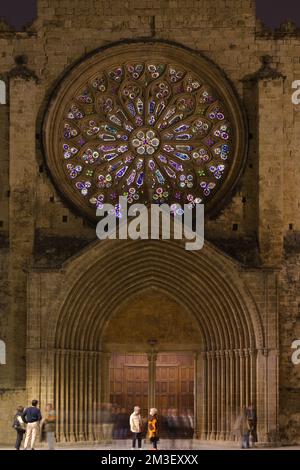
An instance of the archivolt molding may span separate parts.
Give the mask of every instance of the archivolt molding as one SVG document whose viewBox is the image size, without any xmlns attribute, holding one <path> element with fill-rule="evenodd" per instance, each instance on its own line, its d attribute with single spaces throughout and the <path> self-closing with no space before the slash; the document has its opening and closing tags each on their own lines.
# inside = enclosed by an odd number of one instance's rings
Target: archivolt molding
<svg viewBox="0 0 300 470">
<path fill-rule="evenodd" d="M 46 322 L 47 340 L 47 348 L 99 350 L 101 346 L 101 335 L 106 324 L 123 300 L 138 290 L 143 290 L 151 286 L 164 289 L 166 293 L 179 302 L 197 319 L 202 336 L 204 350 L 219 350 L 253 348 L 263 348 L 263 329 L 259 313 L 248 289 L 241 277 L 241 266 L 222 254 L 207 242 L 200 252 L 185 252 L 182 241 L 130 241 L 109 240 L 101 242 L 97 241 L 77 256 L 66 262 L 60 275 L 59 289 L 56 301 Z"/>
</svg>

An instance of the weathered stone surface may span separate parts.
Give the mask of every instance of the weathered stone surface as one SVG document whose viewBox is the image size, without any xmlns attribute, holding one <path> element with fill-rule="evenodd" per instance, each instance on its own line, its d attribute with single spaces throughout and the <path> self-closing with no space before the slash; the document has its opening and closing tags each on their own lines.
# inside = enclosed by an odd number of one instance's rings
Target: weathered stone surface
<svg viewBox="0 0 300 470">
<path fill-rule="evenodd" d="M 64 305 L 70 301 L 70 312 L 82 312 L 75 291 L 81 278 L 97 260 L 91 256 L 95 230 L 61 198 L 46 170 L 42 149 L 42 123 L 49 99 L 59 81 L 75 63 L 94 51 L 113 42 L 144 38 L 175 42 L 204 54 L 224 72 L 235 88 L 246 114 L 249 127 L 249 148 L 247 164 L 237 187 L 228 200 L 225 208 L 206 224 L 207 238 L 213 242 L 221 253 L 219 259 L 213 249 L 208 256 L 211 266 L 217 262 L 219 277 L 212 277 L 210 269 L 191 272 L 191 284 L 205 285 L 206 277 L 211 283 L 209 308 L 212 316 L 226 313 L 227 323 L 244 332 L 243 342 L 247 337 L 247 355 L 235 344 L 236 351 L 225 349 L 228 358 L 232 355 L 246 367 L 249 358 L 256 357 L 256 368 L 251 369 L 258 384 L 256 400 L 260 411 L 259 423 L 268 423 L 261 431 L 263 440 L 279 440 L 291 443 L 300 443 L 299 398 L 300 367 L 291 363 L 291 342 L 300 337 L 299 305 L 300 279 L 299 235 L 300 227 L 300 182 L 299 159 L 300 133 L 300 107 L 291 103 L 292 82 L 300 77 L 300 33 L 290 24 L 283 25 L 277 33 L 268 33 L 256 25 L 254 0 L 202 0 L 198 1 L 134 0 L 99 1 L 89 0 L 38 0 L 38 18 L 25 32 L 16 33 L 2 22 L 0 26 L 0 77 L 8 83 L 7 104 L 0 107 L 0 336 L 7 344 L 7 365 L 0 366 L 0 442 L 12 441 L 15 435 L 10 425 L 15 407 L 33 398 L 42 398 L 42 407 L 55 396 L 53 381 L 54 367 L 52 351 L 48 351 L 44 331 L 45 319 L 65 311 L 66 324 L 60 325 L 62 332 L 69 320 Z M 111 289 L 110 282 L 120 282 L 119 266 L 114 257 L 115 246 L 109 243 L 107 247 L 108 265 L 104 254 L 101 277 L 88 277 L 87 290 L 90 284 Z M 241 297 L 243 306 L 228 309 L 232 293 L 225 292 L 217 306 L 212 301 L 230 270 L 229 280 L 237 298 Z M 111 297 L 94 295 L 101 311 L 115 303 L 115 291 L 109 290 Z M 181 286 L 182 294 L 201 307 L 202 299 L 191 293 L 186 274 Z M 182 262 L 178 271 L 173 263 L 166 274 L 168 284 L 181 278 Z M 248 301 L 253 307 L 251 320 L 238 321 Z M 124 281 L 129 281 L 135 274 L 130 268 L 130 261 L 138 255 L 132 252 L 127 271 L 122 274 Z M 156 259 L 147 258 L 152 275 L 147 278 L 148 283 L 154 282 Z M 41 362 L 41 349 L 50 372 L 47 376 Z M 219 361 L 221 348 L 206 360 Z M 14 57 L 26 56 L 26 62 L 16 64 Z M 261 67 L 261 56 L 270 56 L 270 60 Z M 251 324 L 261 325 L 261 338 Z M 162 243 L 160 257 L 169 252 Z M 109 327 L 112 332 L 118 326 L 111 323 Z M 255 81 L 244 81 L 245 77 L 254 77 Z M 222 267 L 233 262 L 229 271 Z M 269 389 L 263 389 L 267 376 Z M 101 305 L 101 299 L 106 299 L 107 306 Z M 129 285 L 128 293 L 137 288 Z M 187 254 L 187 264 L 193 255 Z M 92 298 L 88 308 L 94 308 Z"/>
</svg>

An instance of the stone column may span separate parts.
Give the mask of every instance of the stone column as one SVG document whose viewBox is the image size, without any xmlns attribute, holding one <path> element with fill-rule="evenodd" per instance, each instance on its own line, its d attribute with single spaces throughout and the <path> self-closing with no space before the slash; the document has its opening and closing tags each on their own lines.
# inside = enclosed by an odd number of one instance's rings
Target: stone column
<svg viewBox="0 0 300 470">
<path fill-rule="evenodd" d="M 83 351 L 79 351 L 78 355 L 79 355 L 78 361 L 79 371 L 78 369 L 79 375 L 78 385 L 79 399 L 78 415 L 79 425 L 79 434 L 78 436 L 80 441 L 83 441 L 85 437 L 84 432 L 84 391 L 85 393 L 84 386 L 84 377 L 85 373 L 84 364 L 84 353 Z"/>
<path fill-rule="evenodd" d="M 216 439 L 217 414 L 217 391 L 216 386 L 217 388 L 216 373 L 216 355 L 215 351 L 211 351 L 210 353 L 211 361 L 211 430 L 210 437 L 211 441 Z"/>
<path fill-rule="evenodd" d="M 257 364 L 257 382 L 258 386 L 257 395 L 257 426 L 258 438 L 259 442 L 268 442 L 268 387 L 267 364 L 268 351 L 265 347 L 264 349 L 258 349 Z"/>
<path fill-rule="evenodd" d="M 60 395 L 59 390 L 60 392 L 60 351 L 58 350 L 56 351 L 55 352 L 55 395 L 56 417 L 56 439 L 59 443 L 60 440 L 61 430 L 61 410 Z"/>
<path fill-rule="evenodd" d="M 195 352 L 195 362 L 194 385 L 194 438 L 200 439 L 206 439 L 206 406 L 206 377 L 205 352 Z"/>
<path fill-rule="evenodd" d="M 79 438 L 79 397 L 78 393 L 79 381 L 79 373 L 80 371 L 79 366 L 80 356 L 80 352 L 76 351 L 74 351 L 74 392 L 73 390 L 74 396 L 74 431 L 75 439 L 78 440 Z"/>
<path fill-rule="evenodd" d="M 150 408 L 155 407 L 155 393 L 156 373 L 156 369 L 157 353 L 155 352 L 149 352 L 147 356 L 148 360 L 148 364 L 149 378 L 148 377 L 149 382 L 148 389 L 148 408 L 150 411 Z"/>
<path fill-rule="evenodd" d="M 207 364 L 207 380 L 206 378 L 207 386 L 207 437 L 208 441 L 211 437 L 212 427 L 212 363 L 213 359 L 211 350 L 206 352 Z"/>
<path fill-rule="evenodd" d="M 65 389 L 64 398 L 64 403 L 65 423 L 64 428 L 65 438 L 67 442 L 70 441 L 70 397 L 71 393 L 70 386 L 70 351 L 68 350 L 66 351 L 65 352 L 65 368 L 64 375 L 62 378 L 62 385 Z"/>
<path fill-rule="evenodd" d="M 226 367 L 227 367 L 227 363 L 224 351 L 220 351 L 220 376 L 221 374 L 220 381 L 220 410 L 221 410 L 220 414 L 221 418 L 220 423 L 220 430 L 219 439 L 224 440 L 226 439 L 226 418 L 227 414 L 226 399 L 226 376 L 227 372 Z"/>
<path fill-rule="evenodd" d="M 240 389 L 240 410 L 244 409 L 246 405 L 245 398 L 245 354 L 244 352 L 241 348 L 239 351 L 239 363 L 240 367 L 239 371 Z"/>
<path fill-rule="evenodd" d="M 229 433 L 228 437 L 229 437 L 233 438 L 231 433 L 236 419 L 236 410 L 235 403 L 236 405 L 235 390 L 236 377 L 235 374 L 235 354 L 233 350 L 229 350 L 228 352 L 229 364 L 229 390 L 230 388 L 229 397 L 229 405 L 230 409 L 229 411 L 230 415 L 229 424 Z"/>
<path fill-rule="evenodd" d="M 75 417 L 74 410 L 75 400 L 75 396 L 74 398 L 76 384 L 75 380 L 76 360 L 75 354 L 74 351 L 70 351 L 70 382 L 69 386 L 70 394 L 70 411 L 69 415 L 70 427 L 70 436 L 69 438 L 71 442 L 75 442 L 76 438 L 75 433 Z"/>
<path fill-rule="evenodd" d="M 215 386 L 216 394 L 215 392 L 216 399 L 215 403 L 216 417 L 216 425 L 215 429 L 216 433 L 215 439 L 218 440 L 220 439 L 221 419 L 221 399 L 222 401 L 221 394 L 221 376 L 220 351 L 216 351 L 215 356 L 216 357 L 215 362 L 215 378 L 216 376 Z"/>
<path fill-rule="evenodd" d="M 250 358 L 250 400 L 256 407 L 257 399 L 257 388 L 256 390 L 257 384 L 256 380 L 257 370 L 257 350 L 253 348 L 249 350 Z"/>
<path fill-rule="evenodd" d="M 96 352 L 89 352 L 87 361 L 88 361 L 87 387 L 87 407 L 86 405 L 87 413 L 87 437 L 88 441 L 94 441 L 94 402 L 95 398 L 94 391 L 95 378 L 94 371 L 94 367 Z"/>
<path fill-rule="evenodd" d="M 103 352 L 101 356 L 101 402 L 104 403 L 108 403 L 110 400 L 110 393 L 109 374 L 109 370 L 111 355 L 111 353 Z"/>
<path fill-rule="evenodd" d="M 60 417 L 60 442 L 66 442 L 66 431 L 65 427 L 67 415 L 66 404 L 66 380 L 67 372 L 66 365 L 67 355 L 67 351 L 61 349 L 59 361 L 60 363 L 59 378 L 59 383 Z"/>
</svg>

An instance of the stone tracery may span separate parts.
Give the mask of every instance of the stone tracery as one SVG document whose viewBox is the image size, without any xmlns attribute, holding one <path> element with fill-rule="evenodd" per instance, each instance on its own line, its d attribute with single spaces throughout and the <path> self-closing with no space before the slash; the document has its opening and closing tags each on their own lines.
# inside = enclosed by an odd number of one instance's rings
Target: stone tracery
<svg viewBox="0 0 300 470">
<path fill-rule="evenodd" d="M 236 139 L 242 121 L 232 114 L 231 105 L 214 82 L 200 70 L 194 71 L 193 66 L 182 64 L 177 59 L 162 57 L 147 61 L 133 58 L 127 61 L 125 52 L 117 65 L 105 60 L 91 67 L 90 72 L 76 78 L 76 83 L 65 94 L 64 104 L 55 104 L 59 115 L 52 113 L 52 119 L 56 119 L 55 130 L 51 136 L 58 145 L 46 144 L 48 162 L 60 187 L 77 206 L 93 215 L 105 202 L 117 205 L 119 196 L 126 196 L 129 204 L 136 202 L 146 204 L 152 203 L 187 204 L 207 203 L 212 206 L 224 186 L 227 180 L 237 176 L 243 157 L 243 151 L 239 152 L 242 140 Z"/>
</svg>

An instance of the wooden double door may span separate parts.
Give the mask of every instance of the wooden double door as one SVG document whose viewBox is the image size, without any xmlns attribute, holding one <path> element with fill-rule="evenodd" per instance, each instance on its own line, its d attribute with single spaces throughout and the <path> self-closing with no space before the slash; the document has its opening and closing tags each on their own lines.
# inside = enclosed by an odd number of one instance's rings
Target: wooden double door
<svg viewBox="0 0 300 470">
<path fill-rule="evenodd" d="M 111 356 L 109 372 L 110 390 L 110 402 L 116 406 L 121 408 L 125 408 L 127 413 L 131 411 L 135 405 L 140 405 L 143 416 L 147 416 L 149 410 L 149 406 L 154 406 L 158 409 L 161 416 L 168 415 L 171 409 L 180 415 L 184 415 L 188 412 L 193 414 L 194 408 L 194 357 L 192 353 L 179 353 L 159 353 L 155 358 L 155 370 L 152 374 L 149 365 L 149 356 L 146 354 L 123 354 L 115 353 Z M 149 403 L 149 390 L 151 390 L 151 380 L 154 381 L 154 403 Z"/>
</svg>

